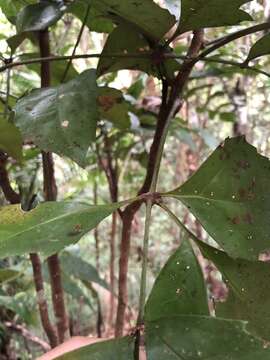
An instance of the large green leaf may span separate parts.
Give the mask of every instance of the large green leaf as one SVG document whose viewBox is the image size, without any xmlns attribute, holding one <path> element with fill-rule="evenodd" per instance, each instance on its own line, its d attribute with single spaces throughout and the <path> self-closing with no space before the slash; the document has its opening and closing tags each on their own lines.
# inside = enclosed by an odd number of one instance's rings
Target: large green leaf
<svg viewBox="0 0 270 360">
<path fill-rule="evenodd" d="M 252 20 L 249 14 L 244 11 L 239 9 L 242 5 L 253 0 L 181 0 L 181 14 L 179 26 L 177 31 L 179 34 L 182 33 L 193 30 L 197 30 L 201 28 L 216 27 L 224 26 L 235 25 L 245 20 Z"/>
<path fill-rule="evenodd" d="M 1 117 L 0 118 L 0 149 L 5 152 L 7 153 L 15 159 L 19 161 L 19 162 L 22 161 L 22 143 L 23 145 L 21 133 L 18 128 L 12 123 L 8 121 Z"/>
<path fill-rule="evenodd" d="M 170 14 L 167 10 L 161 8 L 151 0 L 87 0 L 88 3 L 106 16 L 113 19 L 117 23 L 127 23 L 134 26 L 147 36 L 148 38 L 156 41 L 161 39 L 170 29 L 175 23 L 175 17 Z"/>
<path fill-rule="evenodd" d="M 255 43 L 252 47 L 250 51 L 248 56 L 247 61 L 249 61 L 262 56 L 266 55 L 270 55 L 270 34 L 267 34 Z"/>
<path fill-rule="evenodd" d="M 270 172 L 270 164 L 268 159 L 258 154 L 255 148 L 246 142 L 244 136 L 231 139 L 227 139 L 223 145 L 219 146 L 194 175 L 181 187 L 167 194 L 182 201 L 199 220 L 211 236 L 219 243 L 221 247 L 233 257 L 240 257 L 250 259 L 257 259 L 259 254 L 270 247 L 269 235 L 270 231 L 270 184 L 269 180 Z"/>
<path fill-rule="evenodd" d="M 111 20 L 107 18 L 99 11 L 90 5 L 90 8 L 88 17 L 86 21 L 86 25 L 89 29 L 91 31 L 99 32 L 103 32 L 107 33 L 112 31 L 113 29 L 113 24 Z M 68 6 L 66 11 L 73 14 L 74 15 L 83 22 L 85 18 L 87 11 L 88 4 L 83 0 L 75 0 Z"/>
<path fill-rule="evenodd" d="M 215 318 L 199 316 L 177 316 L 168 318 L 164 317 L 159 320 L 147 324 L 146 333 L 146 347 L 148 360 L 203 360 L 265 360 L 270 358 L 270 350 L 264 346 L 263 342 L 252 336 L 247 332 L 244 322 L 227 320 Z"/>
<path fill-rule="evenodd" d="M 226 283 L 230 290 L 228 300 L 224 303 L 217 303 L 217 312 L 218 316 L 234 319 L 249 321 L 248 328 L 251 331 L 255 331 L 257 335 L 269 341 L 270 339 L 270 263 L 266 263 L 259 261 L 251 261 L 239 259 L 235 260 L 231 258 L 225 253 L 198 241 L 198 244 L 204 255 L 214 263 L 222 274 Z"/>
<path fill-rule="evenodd" d="M 36 208 L 28 212 L 24 212 L 19 205 L 11 205 L 0 208 L 0 258 L 15 255 L 26 254 L 32 252 L 40 252 L 48 256 L 64 248 L 65 246 L 76 243 L 84 235 L 96 226 L 101 221 L 108 216 L 119 207 L 119 204 L 115 204 L 95 206 L 91 206 L 79 203 L 67 202 L 47 202 L 41 204 Z"/>
<path fill-rule="evenodd" d="M 42 2 L 28 5 L 21 9 L 17 16 L 16 22 L 17 32 L 18 33 L 33 31 L 38 31 L 43 30 L 57 22 L 61 17 L 63 13 L 60 5 L 55 2 L 47 1 Z"/>
<path fill-rule="evenodd" d="M 184 314 L 189 315 L 187 314 L 209 315 L 205 285 L 201 269 L 191 247 L 191 246 L 187 240 L 185 240 L 180 247 L 170 258 L 160 273 L 154 285 L 146 305 L 145 317 L 148 322 L 160 318 L 160 313 L 164 316 L 171 316 Z"/>
<path fill-rule="evenodd" d="M 95 267 L 94 267 L 89 263 L 85 261 L 81 258 L 72 254 L 66 251 L 61 254 L 61 255 L 60 259 L 62 264 L 62 268 L 63 270 L 66 274 L 70 274 L 74 277 L 81 280 L 82 281 L 93 282 L 97 284 L 98 284 L 108 290 L 108 286 L 105 280 L 101 279 Z"/>
<path fill-rule="evenodd" d="M 15 34 L 16 35 L 9 37 L 10 38 L 6 39 L 7 43 L 10 48 L 12 53 L 14 53 L 19 46 L 28 38 L 30 33 L 26 32 L 25 33 Z"/>
<path fill-rule="evenodd" d="M 98 89 L 96 83 L 96 76 L 94 70 L 87 70 L 74 79 L 65 84 L 53 87 L 35 90 L 28 95 L 19 100 L 15 108 L 15 123 L 20 128 L 24 138 L 32 141 L 43 150 L 55 152 L 60 155 L 68 156 L 82 166 L 86 166 L 86 159 L 87 151 L 91 142 L 95 140 L 96 132 L 96 125 L 98 117 L 97 104 Z"/>
<path fill-rule="evenodd" d="M 152 64 L 149 58 L 143 58 L 143 52 L 149 53 L 150 49 L 147 40 L 135 29 L 131 26 L 126 24 L 122 24 L 117 27 L 109 36 L 102 51 L 102 55 L 99 62 L 97 71 L 97 75 L 99 76 L 109 72 L 117 71 L 123 69 L 140 70 L 144 72 L 149 73 L 154 72 L 155 68 L 154 64 Z M 136 57 L 129 57 L 131 58 L 126 57 L 129 53 L 132 54 L 137 53 L 142 54 L 142 58 Z M 109 57 L 110 54 L 119 54 L 124 56 L 122 57 Z"/>
<path fill-rule="evenodd" d="M 172 78 L 174 73 L 179 67 L 179 62 L 173 59 L 162 60 L 162 54 L 157 51 L 151 54 L 149 43 L 146 38 L 133 27 L 133 26 L 125 24 L 121 24 L 109 35 L 106 43 L 103 49 L 101 57 L 99 61 L 97 72 L 98 77 L 109 72 L 114 72 L 123 69 L 137 70 L 160 77 L 163 74 Z M 119 54 L 119 57 L 110 56 L 110 54 Z M 129 53 L 132 56 L 128 57 Z"/>
<path fill-rule="evenodd" d="M 157 52 L 151 53 L 148 40 L 132 26 L 125 24 L 121 24 L 110 34 L 104 47 L 98 65 L 97 74 L 98 76 L 123 69 L 138 70 L 160 77 L 162 74 L 173 78 L 173 73 L 179 68 L 179 64 L 177 60 L 173 59 L 162 60 L 162 55 Z M 110 54 L 119 54 L 119 57 L 110 56 Z M 130 58 L 127 54 L 131 54 Z"/>
<path fill-rule="evenodd" d="M 133 351 L 134 353 L 134 339 L 131 337 L 126 337 L 117 339 L 101 342 L 91 345 L 85 346 L 79 349 L 66 354 L 56 358 L 58 360 L 91 360 L 89 359 L 98 360 L 134 360 Z"/>
</svg>

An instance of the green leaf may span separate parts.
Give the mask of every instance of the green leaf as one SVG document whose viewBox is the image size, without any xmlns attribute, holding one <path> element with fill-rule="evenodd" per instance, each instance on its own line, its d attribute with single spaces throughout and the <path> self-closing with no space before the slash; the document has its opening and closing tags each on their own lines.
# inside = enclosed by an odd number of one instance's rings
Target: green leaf
<svg viewBox="0 0 270 360">
<path fill-rule="evenodd" d="M 47 256 L 59 251 L 68 245 L 73 244 L 79 241 L 81 237 L 97 226 L 99 222 L 108 216 L 120 206 L 119 204 L 114 204 L 95 206 L 91 206 L 80 203 L 64 202 L 47 202 L 41 204 L 36 208 L 28 212 L 24 212 L 19 205 L 11 205 L 0 208 L 0 259 L 9 256 L 26 254 L 32 252 L 40 252 Z"/>
<path fill-rule="evenodd" d="M 247 328 L 250 332 L 255 332 L 256 335 L 270 341 L 270 263 L 266 263 L 259 261 L 251 261 L 238 259 L 234 260 L 225 253 L 209 246 L 201 242 L 197 242 L 204 256 L 213 262 L 222 274 L 226 283 L 229 288 L 229 296 L 226 302 L 217 303 L 216 314 L 221 317 L 249 321 Z"/>
<path fill-rule="evenodd" d="M 57 22 L 61 17 L 63 13 L 61 10 L 60 6 L 53 2 L 47 1 L 42 2 L 28 5 L 21 9 L 17 16 L 16 23 L 17 33 L 27 32 L 32 31 L 39 31 L 44 30 Z"/>
<path fill-rule="evenodd" d="M 99 108 L 100 116 L 102 120 L 106 120 L 112 122 L 116 126 L 121 129 L 125 129 L 130 128 L 131 123 L 129 113 L 130 109 L 130 105 L 125 100 L 121 91 L 113 88 L 107 87 L 100 87 L 99 90 L 98 102 Z"/>
<path fill-rule="evenodd" d="M 55 61 L 51 62 L 50 68 L 51 72 L 51 82 L 52 86 L 56 86 L 62 83 L 62 79 L 66 68 L 68 63 L 67 59 L 62 61 Z M 75 78 L 78 74 L 77 70 L 74 68 L 72 64 L 71 65 L 68 72 L 64 82 L 67 82 Z M 23 61 L 31 59 L 39 58 L 41 56 L 37 53 L 25 53 L 19 56 L 20 61 Z M 35 63 L 33 64 L 26 64 L 27 68 L 33 71 L 39 75 L 40 75 L 40 64 Z"/>
<path fill-rule="evenodd" d="M 270 55 L 270 34 L 267 34 L 254 44 L 251 49 L 247 58 L 247 61 L 250 61 L 259 57 L 266 55 Z"/>
<path fill-rule="evenodd" d="M 19 46 L 27 39 L 29 33 L 19 33 L 21 34 L 17 34 L 11 37 L 10 37 L 6 40 L 8 45 L 10 48 L 12 53 L 14 53 Z"/>
<path fill-rule="evenodd" d="M 18 128 L 12 123 L 0 117 L 0 149 L 7 153 L 15 159 L 20 162 L 22 161 L 22 143 L 23 145 L 21 133 Z"/>
<path fill-rule="evenodd" d="M 221 112 L 218 114 L 220 118 L 220 120 L 227 122 L 235 122 L 236 120 L 236 114 L 233 112 Z"/>
<path fill-rule="evenodd" d="M 164 316 L 170 316 L 184 314 L 189 314 L 208 315 L 209 313 L 205 285 L 201 269 L 191 247 L 188 240 L 184 240 L 180 247 L 170 258 L 162 270 L 157 278 L 146 305 L 145 318 L 148 322 L 159 318 L 161 314 Z"/>
<path fill-rule="evenodd" d="M 127 92 L 127 94 L 132 96 L 133 98 L 138 99 L 141 95 L 144 89 L 145 89 L 145 85 L 146 83 L 143 78 L 146 75 L 142 75 L 142 77 L 141 77 L 134 82 L 132 83 Z"/>
<path fill-rule="evenodd" d="M 166 73 L 166 75 L 172 78 L 173 74 L 179 67 L 179 62 L 173 59 L 169 59 L 162 61 L 162 48 L 160 48 L 160 54 L 157 49 L 156 54 L 152 54 L 147 39 L 131 25 L 121 24 L 109 35 L 98 64 L 97 76 L 103 75 L 109 72 L 114 72 L 123 69 L 137 70 L 160 77 L 160 72 L 162 71 Z M 120 55 L 114 57 L 109 54 L 115 54 Z M 158 72 L 158 65 L 160 69 Z"/>
<path fill-rule="evenodd" d="M 91 360 L 89 359 L 98 360 L 134 360 L 134 354 L 133 356 L 134 348 L 134 339 L 131 337 L 126 337 L 122 338 L 100 342 L 95 344 L 82 347 L 77 350 L 71 352 L 56 358 L 58 360 Z"/>
<path fill-rule="evenodd" d="M 96 133 L 96 125 L 98 117 L 97 102 L 98 89 L 96 83 L 95 70 L 87 70 L 74 79 L 65 84 L 53 87 L 35 90 L 28 95 L 19 100 L 15 107 L 15 122 L 26 139 L 31 140 L 44 151 L 51 151 L 63 156 L 68 156 L 82 166 L 86 166 L 86 157 L 89 146 L 95 139 Z"/>
<path fill-rule="evenodd" d="M 88 3 L 99 11 L 105 16 L 112 19 L 117 23 L 128 23 L 136 28 L 150 39 L 156 41 L 160 40 L 170 29 L 176 23 L 175 17 L 170 14 L 167 10 L 160 7 L 151 0 L 87 0 Z"/>
<path fill-rule="evenodd" d="M 219 146 L 194 175 L 182 186 L 167 194 L 178 199 L 187 206 L 198 219 L 206 230 L 223 249 L 233 257 L 240 257 L 248 259 L 257 259 L 259 254 L 270 247 L 269 239 L 270 227 L 269 219 L 270 215 L 270 185 L 269 181 L 270 171 L 270 164 L 268 159 L 258 154 L 255 148 L 246 142 L 244 137 L 227 139 L 224 144 Z"/>
<path fill-rule="evenodd" d="M 0 0 L 0 6 L 1 10 L 8 19 L 13 23 L 13 19 L 16 18 L 17 15 L 20 10 L 24 5 L 24 3 L 20 0 Z M 33 2 L 32 0 L 31 2 Z"/>
<path fill-rule="evenodd" d="M 122 24 L 117 27 L 109 36 L 107 40 L 103 49 L 101 57 L 98 64 L 97 72 L 97 76 L 104 75 L 105 73 L 117 71 L 123 69 L 140 70 L 147 73 L 151 73 L 155 71 L 155 66 L 151 63 L 150 58 L 143 58 L 143 52 L 150 52 L 149 44 L 144 36 L 143 36 L 131 26 L 126 24 Z M 136 57 L 126 57 L 129 53 L 132 54 L 142 54 L 142 58 Z M 124 57 L 110 57 L 109 54 L 120 54 Z"/>
<path fill-rule="evenodd" d="M 227 320 L 215 318 L 199 316 L 193 316 L 178 316 L 161 319 L 147 324 L 146 333 L 146 347 L 148 360 L 200 360 L 204 359 L 211 360 L 261 360 L 268 359 L 270 355 L 270 350 L 264 346 L 263 342 L 252 336 L 247 332 L 244 322 Z"/>
<path fill-rule="evenodd" d="M 95 267 L 94 267 L 89 263 L 85 261 L 79 257 L 74 255 L 69 252 L 66 251 L 61 254 L 60 258 L 63 270 L 66 274 L 71 274 L 76 278 L 81 280 L 82 281 L 93 282 L 99 285 L 108 290 L 108 286 L 105 280 L 101 279 Z"/>
<path fill-rule="evenodd" d="M 86 22 L 86 26 L 88 27 L 90 31 L 101 32 L 110 33 L 113 29 L 113 24 L 111 20 L 107 18 L 99 11 L 92 6 L 90 5 L 89 15 Z M 88 6 L 84 0 L 74 0 L 68 7 L 66 11 L 66 12 L 71 13 L 74 15 L 83 22 L 84 21 L 87 10 L 87 6 Z"/>
<path fill-rule="evenodd" d="M 20 275 L 20 272 L 16 270 L 7 268 L 3 268 L 5 269 L 0 269 L 0 284 L 10 281 L 16 278 Z"/>
<path fill-rule="evenodd" d="M 179 26 L 177 32 L 179 34 L 189 31 L 193 30 L 197 30 L 203 28 L 227 26 L 239 24 L 242 21 L 248 20 L 252 20 L 251 16 L 244 11 L 239 9 L 242 5 L 253 0 L 181 0 L 181 14 Z"/>
</svg>

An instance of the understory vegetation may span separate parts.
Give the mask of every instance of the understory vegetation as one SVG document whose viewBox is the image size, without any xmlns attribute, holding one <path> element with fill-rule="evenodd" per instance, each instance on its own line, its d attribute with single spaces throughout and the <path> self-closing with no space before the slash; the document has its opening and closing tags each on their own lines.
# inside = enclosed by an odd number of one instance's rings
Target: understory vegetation
<svg viewBox="0 0 270 360">
<path fill-rule="evenodd" d="M 270 359 L 270 143 L 270 1 L 265 0 L 0 0 L 0 359 L 37 359 L 47 353 L 42 359 L 145 360 L 265 360 Z"/>
</svg>

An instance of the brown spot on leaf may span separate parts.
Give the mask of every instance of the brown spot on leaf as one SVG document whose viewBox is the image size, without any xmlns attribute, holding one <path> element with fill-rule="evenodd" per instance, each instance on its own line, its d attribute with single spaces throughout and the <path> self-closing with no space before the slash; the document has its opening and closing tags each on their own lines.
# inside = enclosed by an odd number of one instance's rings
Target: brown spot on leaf
<svg viewBox="0 0 270 360">
<path fill-rule="evenodd" d="M 246 169 L 250 168 L 250 163 L 248 161 L 244 160 L 240 160 L 236 162 L 236 163 L 238 167 L 246 170 Z"/>
<path fill-rule="evenodd" d="M 253 219 L 252 215 L 248 212 L 245 214 L 244 214 L 242 218 L 243 218 L 244 222 L 246 222 L 246 223 L 251 225 L 252 223 L 253 225 Z"/>
<path fill-rule="evenodd" d="M 245 189 L 241 188 L 238 190 L 238 193 L 241 199 L 245 198 L 247 193 L 247 191 Z"/>
<path fill-rule="evenodd" d="M 103 108 L 104 111 L 109 111 L 114 105 L 114 104 L 119 102 L 119 100 L 118 98 L 107 95 L 100 95 L 97 100 L 99 105 Z"/>
<path fill-rule="evenodd" d="M 231 220 L 234 225 L 236 225 L 240 224 L 241 220 L 240 216 L 236 216 L 231 219 Z"/>
</svg>

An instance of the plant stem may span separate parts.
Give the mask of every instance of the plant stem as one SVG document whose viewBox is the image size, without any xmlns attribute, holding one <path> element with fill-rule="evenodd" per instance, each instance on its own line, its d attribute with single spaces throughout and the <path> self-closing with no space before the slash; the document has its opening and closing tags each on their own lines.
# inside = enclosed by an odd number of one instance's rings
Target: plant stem
<svg viewBox="0 0 270 360">
<path fill-rule="evenodd" d="M 66 67 L 63 75 L 61 83 L 62 81 L 62 84 L 65 80 L 69 70 L 72 63 L 72 59 L 74 58 L 77 48 L 79 45 L 80 41 L 82 37 L 83 32 L 85 28 L 87 20 L 89 16 L 90 9 L 90 5 L 87 6 L 87 7 L 85 16 L 76 42 L 72 52 L 71 58 L 70 58 Z"/>
<path fill-rule="evenodd" d="M 14 67 L 38 63 L 47 62 L 61 61 L 66 60 L 83 59 L 92 58 L 100 58 L 101 56 L 105 58 L 122 58 L 147 59 L 151 59 L 152 53 L 146 52 L 144 53 L 133 53 L 127 54 L 119 53 L 103 54 L 99 53 L 95 54 L 86 54 L 63 56 L 56 56 L 42 57 L 21 61 L 10 63 L 8 63 L 0 68 L 0 72 L 5 71 Z M 208 62 L 214 62 L 224 64 L 231 65 L 239 67 L 243 69 L 247 69 L 270 77 L 270 74 L 255 67 L 242 62 L 233 62 L 228 60 L 207 58 L 206 56 L 199 56 L 195 62 L 201 61 Z M 175 53 L 164 54 L 164 59 L 177 59 L 186 60 L 187 58 L 186 56 L 174 54 Z"/>
<path fill-rule="evenodd" d="M 37 300 L 41 322 L 44 330 L 49 340 L 51 348 L 58 346 L 58 339 L 57 334 L 50 320 L 49 315 L 47 303 L 45 296 L 44 284 L 42 272 L 42 267 L 41 262 L 39 256 L 35 253 L 30 254 L 30 259 L 32 266 L 34 282 L 37 296 Z M 11 186 L 6 168 L 7 157 L 4 153 L 0 152 L 0 186 L 2 189 L 6 200 L 12 204 L 19 204 L 21 200 L 20 194 L 16 193 Z"/>
<path fill-rule="evenodd" d="M 56 253 L 48 258 L 47 262 L 51 281 L 52 299 L 58 334 L 58 339 L 60 343 L 64 342 L 68 334 L 68 318 L 66 312 L 64 300 L 64 293 L 62 285 L 60 261 Z M 57 189 L 54 171 L 54 165 L 52 153 L 42 151 L 44 189 L 44 197 L 46 201 L 56 201 L 57 195 Z M 42 58 L 50 55 L 49 34 L 48 30 L 44 30 L 39 33 L 39 38 L 40 54 Z M 41 62 L 41 87 L 46 87 L 50 86 L 50 62 Z"/>
<path fill-rule="evenodd" d="M 141 333 L 144 322 L 144 313 L 146 297 L 147 277 L 148 258 L 149 242 L 150 229 L 151 219 L 152 206 L 153 204 L 151 199 L 148 199 L 146 203 L 145 226 L 144 232 L 143 247 L 143 255 L 142 266 L 140 286 L 139 310 L 137 321 L 137 327 L 135 345 L 134 352 L 134 356 L 135 360 L 140 360 Z"/>
<path fill-rule="evenodd" d="M 53 326 L 50 321 L 47 303 L 45 295 L 44 283 L 43 279 L 41 262 L 39 256 L 35 253 L 31 253 L 30 258 L 32 266 L 33 271 L 34 281 L 37 297 L 37 301 L 39 309 L 40 317 L 43 328 L 49 340 L 50 344 L 52 348 L 56 347 L 58 344 L 58 337 L 54 327 Z"/>
<path fill-rule="evenodd" d="M 208 55 L 220 48 L 223 47 L 233 41 L 245 36 L 250 35 L 257 32 L 266 30 L 270 29 L 270 22 L 266 22 L 261 24 L 260 24 L 247 28 L 237 31 L 222 38 L 217 40 L 214 44 L 202 52 L 197 58 L 198 61 L 203 59 Z"/>
<path fill-rule="evenodd" d="M 180 110 L 183 103 L 178 101 L 181 97 L 184 88 L 189 78 L 189 76 L 196 62 L 194 61 L 201 47 L 203 39 L 203 31 L 196 31 L 194 35 L 188 54 L 188 58 L 184 61 L 178 74 L 175 79 L 174 84 L 169 95 L 167 89 L 168 85 L 166 79 L 163 80 L 163 84 L 162 103 L 158 117 L 157 125 L 152 145 L 151 145 L 146 175 L 144 183 L 138 193 L 140 195 L 147 193 L 151 190 L 152 192 L 156 188 L 158 176 L 163 150 L 170 122 L 175 113 Z M 127 206 L 122 213 L 122 219 L 123 223 L 122 232 L 122 237 L 120 247 L 119 274 L 119 283 L 118 304 L 115 335 L 120 337 L 123 333 L 125 309 L 128 300 L 127 289 L 127 277 L 132 223 L 134 216 L 139 209 L 144 200 L 138 200 Z M 139 341 L 137 341 L 135 351 L 135 356 L 139 356 L 138 351 Z M 140 336 L 138 332 L 137 340 Z"/>
<path fill-rule="evenodd" d="M 169 208 L 162 202 L 158 202 L 158 204 L 169 216 L 176 224 L 190 236 L 190 238 L 196 242 L 198 242 L 198 238 L 185 226 Z"/>
<path fill-rule="evenodd" d="M 146 290 L 147 270 L 148 254 L 149 242 L 150 226 L 151 220 L 152 200 L 148 199 L 146 203 L 145 225 L 144 233 L 143 248 L 143 254 L 142 269 L 141 276 L 140 291 L 139 312 L 137 321 L 137 325 L 140 326 L 143 324 L 144 313 L 144 309 L 146 297 Z"/>
</svg>

